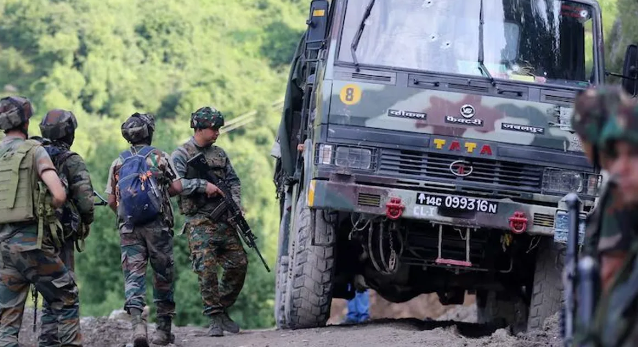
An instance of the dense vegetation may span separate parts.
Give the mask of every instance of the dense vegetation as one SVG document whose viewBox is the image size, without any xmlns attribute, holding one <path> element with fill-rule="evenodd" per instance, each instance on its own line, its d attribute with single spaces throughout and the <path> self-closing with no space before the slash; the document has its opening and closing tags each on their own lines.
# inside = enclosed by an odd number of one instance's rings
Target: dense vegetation
<svg viewBox="0 0 638 347">
<path fill-rule="evenodd" d="M 288 65 L 304 26 L 308 3 L 298 0 L 179 0 L 137 1 L 129 0 L 2 0 L 0 4 L 0 90 L 3 95 L 14 93 L 28 96 L 35 104 L 37 117 L 30 125 L 30 134 L 39 135 L 37 123 L 49 108 L 68 108 L 77 115 L 80 126 L 73 149 L 86 157 L 95 189 L 103 193 L 109 165 L 127 145 L 119 130 L 124 118 L 137 111 L 154 113 L 159 119 L 154 144 L 169 153 L 190 136 L 189 114 L 203 105 L 213 105 L 223 111 L 229 120 L 256 109 L 256 121 L 222 136 L 218 144 L 226 149 L 243 183 L 243 199 L 249 221 L 267 260 L 273 268 L 277 242 L 278 212 L 272 180 L 273 162 L 269 156 L 278 123 L 279 112 L 269 105 L 283 97 Z M 107 207 L 100 207 L 85 250 L 76 258 L 83 315 L 105 315 L 123 306 L 123 279 L 120 262 L 119 238 L 113 213 Z M 274 285 L 274 274 L 268 274 L 253 254 L 249 251 L 251 264 L 245 288 L 231 313 L 245 328 L 271 326 Z M 177 304 L 177 324 L 205 324 L 196 277 L 191 269 L 185 235 L 180 236 L 183 219 L 177 212 L 175 232 L 175 254 L 178 277 L 175 297 Z M 149 286 L 147 300 L 152 307 L 152 290 Z"/>
<path fill-rule="evenodd" d="M 269 264 L 275 263 L 278 216 L 272 179 L 273 163 L 269 155 L 280 113 L 269 105 L 283 97 L 288 65 L 304 26 L 309 0 L 156 0 L 0 0 L 0 95 L 19 94 L 28 96 L 35 104 L 38 116 L 30 127 L 31 134 L 39 134 L 37 122 L 49 108 L 69 108 L 78 116 L 80 126 L 74 149 L 86 158 L 95 188 L 101 193 L 104 189 L 109 164 L 126 145 L 119 132 L 120 123 L 135 111 L 155 113 L 159 119 L 154 144 L 169 152 L 189 137 L 188 117 L 193 110 L 204 105 L 215 105 L 230 119 L 256 109 L 256 121 L 223 136 L 219 142 L 228 152 L 243 183 L 243 199 L 249 220 Z M 119 239 L 112 211 L 100 207 L 85 252 L 76 257 L 83 315 L 105 315 L 123 305 L 123 282 L 120 264 Z M 251 265 L 244 290 L 231 313 L 246 328 L 272 326 L 274 276 L 265 272 L 254 255 L 250 252 Z M 180 235 L 183 218 L 177 214 L 175 233 L 178 280 L 176 290 L 177 324 L 204 324 L 196 277 L 191 270 L 185 235 Z M 610 71 L 618 71 L 626 43 L 638 40 L 634 15 L 638 9 L 635 0 L 601 0 L 608 42 L 607 50 L 611 57 Z M 614 26 L 617 9 L 622 24 Z M 148 287 L 148 302 L 152 305 L 152 289 Z"/>
</svg>

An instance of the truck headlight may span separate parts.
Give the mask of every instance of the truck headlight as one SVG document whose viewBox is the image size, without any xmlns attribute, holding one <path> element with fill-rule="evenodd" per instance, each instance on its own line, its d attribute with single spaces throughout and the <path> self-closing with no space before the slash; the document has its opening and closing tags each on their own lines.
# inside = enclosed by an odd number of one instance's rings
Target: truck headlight
<svg viewBox="0 0 638 347">
<path fill-rule="evenodd" d="M 544 192 L 550 193 L 565 194 L 573 192 L 576 193 L 591 196 L 597 196 L 600 188 L 601 176 L 598 174 L 585 173 L 571 170 L 567 170 L 548 168 L 544 170 L 543 179 L 543 183 L 542 187 Z"/>
<path fill-rule="evenodd" d="M 336 166 L 349 168 L 367 170 L 372 168 L 372 150 L 368 149 L 352 147 L 339 146 L 336 150 L 335 157 L 335 164 Z"/>
</svg>

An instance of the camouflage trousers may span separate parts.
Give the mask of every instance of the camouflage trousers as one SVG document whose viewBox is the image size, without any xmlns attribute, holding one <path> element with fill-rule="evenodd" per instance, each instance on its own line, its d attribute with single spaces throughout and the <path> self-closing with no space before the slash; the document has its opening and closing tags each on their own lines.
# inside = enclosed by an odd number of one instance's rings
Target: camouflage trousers
<svg viewBox="0 0 638 347">
<path fill-rule="evenodd" d="M 122 267 L 125 279 L 125 296 L 126 300 L 124 308 L 129 314 L 132 308 L 143 310 L 145 306 L 146 286 L 146 275 L 147 265 L 149 261 L 153 271 L 153 296 L 157 309 L 157 317 L 174 317 L 175 313 L 174 290 L 174 276 L 173 233 L 172 229 L 159 222 L 153 222 L 142 227 L 136 227 L 131 230 L 122 228 L 120 235 L 121 245 L 121 257 Z"/>
<path fill-rule="evenodd" d="M 203 315 L 208 316 L 223 312 L 234 304 L 243 286 L 248 264 L 247 255 L 235 230 L 225 223 L 214 223 L 208 220 L 196 219 L 186 223 L 185 228 L 188 238 L 193 270 L 197 274 L 203 303 Z M 218 282 L 218 265 L 223 269 L 223 277 Z"/>
<path fill-rule="evenodd" d="M 39 347 L 50 346 L 60 346 L 59 334 L 59 330 L 57 319 L 49 301 L 45 299 L 43 302 L 41 321 L 41 326 L 39 338 Z M 75 265 L 75 255 L 74 242 L 70 237 L 62 246 L 59 252 L 59 257 L 67 268 L 74 280 L 76 279 L 74 271 Z"/>
<path fill-rule="evenodd" d="M 49 304 L 51 312 L 59 331 L 59 345 L 66 346 L 82 346 L 80 329 L 78 288 L 70 272 L 51 247 L 43 244 L 42 249 L 22 252 L 17 252 L 11 249 L 8 243 L 0 243 L 1 256 L 0 273 L 0 346 L 9 347 L 18 347 L 18 336 L 22 322 L 23 312 L 29 289 L 30 284 L 35 284 L 37 290 Z"/>
</svg>

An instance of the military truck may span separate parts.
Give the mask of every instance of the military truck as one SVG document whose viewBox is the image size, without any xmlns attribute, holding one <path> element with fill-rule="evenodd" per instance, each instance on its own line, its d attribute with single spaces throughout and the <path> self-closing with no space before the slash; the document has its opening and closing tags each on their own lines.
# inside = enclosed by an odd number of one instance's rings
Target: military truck
<svg viewBox="0 0 638 347">
<path fill-rule="evenodd" d="M 275 315 L 278 328 L 311 328 L 327 323 L 332 298 L 353 298 L 355 291 L 370 288 L 389 301 L 401 304 L 423 293 L 437 293 L 442 305 L 463 304 L 466 293 L 476 295 L 479 322 L 510 325 L 516 331 L 538 327 L 561 307 L 561 272 L 568 225 L 564 195 L 575 191 L 581 199 L 582 219 L 593 208 L 602 183 L 600 171 L 588 163 L 578 138 L 570 126 L 573 99 L 578 91 L 603 82 L 608 73 L 604 67 L 601 13 L 596 0 L 524 0 L 316 0 L 311 2 L 307 29 L 294 54 L 278 138 L 273 154 L 277 159 L 275 178 L 280 204 L 280 228 L 277 265 Z M 635 95 L 636 45 L 627 48 L 623 85 Z"/>
</svg>

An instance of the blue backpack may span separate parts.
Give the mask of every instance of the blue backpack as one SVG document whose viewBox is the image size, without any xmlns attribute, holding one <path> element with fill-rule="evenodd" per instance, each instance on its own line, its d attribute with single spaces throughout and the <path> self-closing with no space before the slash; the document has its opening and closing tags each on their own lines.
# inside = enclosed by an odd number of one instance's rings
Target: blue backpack
<svg viewBox="0 0 638 347">
<path fill-rule="evenodd" d="M 119 193 L 118 202 L 118 216 L 127 224 L 131 224 L 135 226 L 143 225 L 155 219 L 162 211 L 162 197 L 155 178 L 150 173 L 147 163 L 147 157 L 155 148 L 151 146 L 146 146 L 136 153 L 128 150 L 121 153 L 122 165 L 119 171 L 119 176 L 117 187 Z"/>
</svg>

